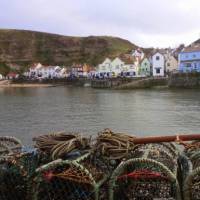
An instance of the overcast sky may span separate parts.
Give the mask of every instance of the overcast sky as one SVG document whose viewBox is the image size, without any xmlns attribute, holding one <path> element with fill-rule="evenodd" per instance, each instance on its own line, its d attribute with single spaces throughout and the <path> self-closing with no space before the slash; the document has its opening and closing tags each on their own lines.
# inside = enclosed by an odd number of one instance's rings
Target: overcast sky
<svg viewBox="0 0 200 200">
<path fill-rule="evenodd" d="M 109 35 L 121 37 L 130 41 L 140 46 L 147 47 L 174 47 L 181 43 L 189 44 L 200 37 L 200 0 L 0 0 L 0 28 L 25 29 L 75 36 L 104 35 Z"/>
</svg>

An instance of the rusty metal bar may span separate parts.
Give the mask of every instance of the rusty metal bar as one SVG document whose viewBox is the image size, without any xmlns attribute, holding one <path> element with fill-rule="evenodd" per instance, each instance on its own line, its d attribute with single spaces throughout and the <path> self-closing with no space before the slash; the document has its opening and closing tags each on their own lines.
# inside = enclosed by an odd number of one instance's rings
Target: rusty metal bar
<svg viewBox="0 0 200 200">
<path fill-rule="evenodd" d="M 137 137 L 133 139 L 135 145 L 136 144 L 142 144 L 153 143 L 170 142 L 178 142 L 187 141 L 200 140 L 200 134 L 186 134 L 188 135 L 184 134 L 186 135 L 176 135 L 162 136 L 158 136 L 142 137 Z"/>
</svg>

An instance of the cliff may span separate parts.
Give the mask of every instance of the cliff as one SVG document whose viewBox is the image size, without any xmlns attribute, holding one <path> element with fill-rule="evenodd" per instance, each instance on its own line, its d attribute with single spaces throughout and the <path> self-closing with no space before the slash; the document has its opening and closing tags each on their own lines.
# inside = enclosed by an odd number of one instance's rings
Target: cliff
<svg viewBox="0 0 200 200">
<path fill-rule="evenodd" d="M 133 49 L 137 48 L 137 46 L 124 39 L 114 37 L 102 36 L 76 37 L 65 36 L 53 34 L 32 31 L 18 30 L 0 29 L 0 63 L 11 63 L 18 64 L 24 66 L 31 63 L 38 62 L 45 64 L 72 65 L 70 64 L 75 63 L 82 63 L 86 62 L 90 64 L 95 65 L 102 61 L 106 57 L 114 57 L 120 55 L 118 54 L 129 52 Z"/>
</svg>

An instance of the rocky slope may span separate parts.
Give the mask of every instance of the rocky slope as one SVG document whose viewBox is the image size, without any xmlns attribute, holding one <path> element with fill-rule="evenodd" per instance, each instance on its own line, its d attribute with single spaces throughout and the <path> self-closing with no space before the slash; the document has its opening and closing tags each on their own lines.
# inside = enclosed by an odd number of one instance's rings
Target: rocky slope
<svg viewBox="0 0 200 200">
<path fill-rule="evenodd" d="M 40 62 L 44 64 L 48 64 L 69 65 L 73 63 L 82 63 L 86 62 L 90 64 L 95 65 L 100 62 L 106 57 L 113 57 L 123 53 L 129 52 L 133 49 L 138 47 L 128 41 L 119 38 L 103 36 L 77 37 L 72 37 L 46 33 L 32 31 L 18 30 L 14 30 L 0 29 L 0 63 L 12 63 L 21 65 L 25 65 L 36 62 Z"/>
</svg>

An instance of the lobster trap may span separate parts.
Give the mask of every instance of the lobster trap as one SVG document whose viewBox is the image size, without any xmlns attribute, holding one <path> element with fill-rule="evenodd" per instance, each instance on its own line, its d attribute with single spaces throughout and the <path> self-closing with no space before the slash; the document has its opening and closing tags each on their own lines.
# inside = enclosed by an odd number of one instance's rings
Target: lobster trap
<svg viewBox="0 0 200 200">
<path fill-rule="evenodd" d="M 118 200 L 122 199 L 127 200 L 142 200 L 165 199 L 180 199 L 180 189 L 177 177 L 178 163 L 177 165 L 178 152 L 174 145 L 168 144 L 150 144 L 146 145 L 141 145 L 136 148 L 134 152 L 134 158 L 121 163 L 115 170 L 112 175 L 109 184 L 109 200 Z"/>
<path fill-rule="evenodd" d="M 20 153 L 22 154 L 16 154 L 13 156 L 6 157 L 2 158 L 0 158 L 0 199 L 3 200 L 25 200 L 27 199 L 27 195 L 29 191 L 29 187 L 28 185 L 29 181 L 29 177 L 33 174 L 35 170 L 38 165 L 37 158 L 32 154 L 24 154 Z"/>
<path fill-rule="evenodd" d="M 198 141 L 196 141 L 186 145 L 185 152 L 184 152 L 187 157 L 188 161 L 188 162 L 191 165 L 190 170 L 186 171 L 188 172 L 186 177 L 185 178 L 184 186 L 183 189 L 184 195 L 184 199 L 189 200 L 199 200 L 200 198 L 200 142 Z M 186 170 L 183 170 L 184 174 Z"/>
<path fill-rule="evenodd" d="M 176 175 L 177 175 L 177 171 L 178 167 L 177 161 L 179 154 L 178 150 L 177 150 L 175 145 L 172 143 L 155 143 L 153 144 L 149 144 L 137 146 L 132 154 L 133 158 L 145 158 L 154 160 L 159 162 L 163 164 Z"/>
<path fill-rule="evenodd" d="M 91 159 L 90 154 L 87 154 L 77 159 L 72 161 L 66 160 L 56 160 L 52 162 L 37 169 L 35 175 L 32 180 L 33 189 L 32 194 L 32 200 L 63 200 L 65 199 L 70 200 L 98 200 L 100 196 L 104 195 L 100 189 L 107 179 L 107 176 L 101 167 L 97 167 Z"/>
<path fill-rule="evenodd" d="M 22 144 L 21 141 L 14 137 L 6 136 L 0 136 L 0 158 L 2 157 L 6 157 L 13 154 L 20 153 L 22 148 Z"/>
</svg>

